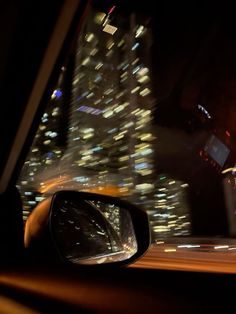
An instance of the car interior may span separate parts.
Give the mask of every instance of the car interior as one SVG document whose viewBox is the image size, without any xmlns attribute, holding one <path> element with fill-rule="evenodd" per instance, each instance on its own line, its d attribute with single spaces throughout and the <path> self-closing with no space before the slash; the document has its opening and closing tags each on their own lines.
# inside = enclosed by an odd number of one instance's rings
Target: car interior
<svg viewBox="0 0 236 314">
<path fill-rule="evenodd" d="M 0 313 L 207 313 L 232 311 L 234 307 L 234 295 L 236 266 L 236 130 L 235 126 L 236 112 L 236 30 L 234 9 L 230 5 L 198 1 L 175 3 L 170 2 L 103 0 L 56 0 L 38 2 L 9 0 L 1 3 L 0 17 L 0 73 L 2 102 L 0 109 Z"/>
</svg>

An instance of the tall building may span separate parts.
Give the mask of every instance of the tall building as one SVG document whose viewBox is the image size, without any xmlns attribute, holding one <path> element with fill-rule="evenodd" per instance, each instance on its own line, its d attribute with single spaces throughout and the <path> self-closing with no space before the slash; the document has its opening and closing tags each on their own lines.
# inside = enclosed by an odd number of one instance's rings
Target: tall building
<svg viewBox="0 0 236 314">
<path fill-rule="evenodd" d="M 19 188 L 22 196 L 24 207 L 24 218 L 26 219 L 32 208 L 36 206 L 38 202 L 42 201 L 44 198 L 41 189 L 44 183 L 41 179 L 41 173 L 48 173 L 49 179 L 56 175 L 51 172 L 59 162 L 64 152 L 67 142 L 67 132 L 66 105 L 65 107 L 66 102 L 63 85 L 64 83 L 64 68 L 62 68 L 59 78 L 54 90 L 52 92 L 51 97 L 42 116 L 34 141 L 31 147 L 23 167 L 18 183 Z"/>
<path fill-rule="evenodd" d="M 150 193 L 153 173 L 152 148 L 153 137 L 151 130 L 152 108 L 154 101 L 151 95 L 148 50 L 151 37 L 148 29 L 141 25 L 136 24 L 134 14 L 125 20 L 121 17 L 116 16 L 116 27 L 109 24 L 113 19 L 99 12 L 91 11 L 89 16 L 78 38 L 73 81 L 72 100 L 69 134 L 69 143 L 66 158 L 71 161 L 71 167 L 88 175 L 97 176 L 96 183 L 119 186 L 123 192 L 136 200 L 138 196 L 132 197 L 134 193 L 139 194 L 141 198 L 145 198 L 145 190 Z"/>
<path fill-rule="evenodd" d="M 186 236 L 191 234 L 191 228 L 190 209 L 188 204 L 187 195 L 188 184 L 177 180 L 174 180 L 167 175 L 162 174 L 158 176 L 155 185 L 155 191 L 153 200 L 152 205 L 152 209 L 149 213 L 149 218 L 151 227 L 152 235 L 152 239 L 156 239 L 175 236 Z"/>
</svg>

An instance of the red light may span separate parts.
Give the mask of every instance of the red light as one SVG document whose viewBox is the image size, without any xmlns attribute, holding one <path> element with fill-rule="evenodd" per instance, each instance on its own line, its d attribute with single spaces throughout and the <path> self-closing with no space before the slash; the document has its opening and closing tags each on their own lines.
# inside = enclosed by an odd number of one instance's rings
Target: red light
<svg viewBox="0 0 236 314">
<path fill-rule="evenodd" d="M 113 6 L 108 12 L 109 15 L 113 12 L 116 7 L 117 6 Z"/>
<path fill-rule="evenodd" d="M 225 134 L 229 137 L 231 136 L 230 132 L 226 130 Z"/>
</svg>

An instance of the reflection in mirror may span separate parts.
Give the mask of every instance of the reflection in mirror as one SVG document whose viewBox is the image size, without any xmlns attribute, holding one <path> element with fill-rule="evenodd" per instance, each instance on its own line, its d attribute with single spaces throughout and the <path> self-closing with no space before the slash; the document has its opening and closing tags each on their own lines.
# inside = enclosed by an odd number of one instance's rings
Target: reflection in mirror
<svg viewBox="0 0 236 314">
<path fill-rule="evenodd" d="M 59 198 L 54 202 L 51 217 L 51 230 L 57 247 L 62 258 L 72 263 L 85 264 L 96 264 L 120 261 L 126 260 L 134 255 L 137 251 L 137 243 L 129 211 L 114 204 L 105 203 L 98 201 L 68 199 Z"/>
</svg>

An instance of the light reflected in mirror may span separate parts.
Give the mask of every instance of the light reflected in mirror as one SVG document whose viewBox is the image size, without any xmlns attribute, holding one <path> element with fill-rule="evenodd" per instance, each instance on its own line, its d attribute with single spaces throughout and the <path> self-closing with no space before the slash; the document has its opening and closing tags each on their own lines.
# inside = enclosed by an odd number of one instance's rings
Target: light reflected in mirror
<svg viewBox="0 0 236 314">
<path fill-rule="evenodd" d="M 97 264 L 121 261 L 126 260 L 133 256 L 137 251 L 137 243 L 131 217 L 128 210 L 114 204 L 91 200 L 80 200 L 59 198 L 54 202 L 51 217 L 51 229 L 55 243 L 62 258 L 70 262 L 77 264 Z"/>
</svg>

